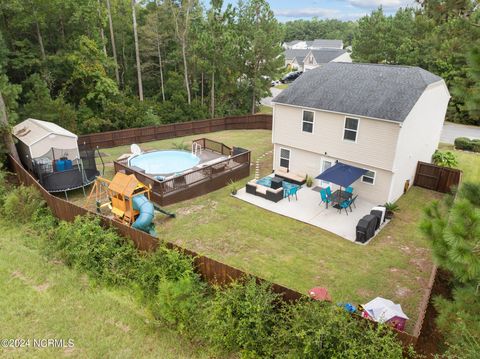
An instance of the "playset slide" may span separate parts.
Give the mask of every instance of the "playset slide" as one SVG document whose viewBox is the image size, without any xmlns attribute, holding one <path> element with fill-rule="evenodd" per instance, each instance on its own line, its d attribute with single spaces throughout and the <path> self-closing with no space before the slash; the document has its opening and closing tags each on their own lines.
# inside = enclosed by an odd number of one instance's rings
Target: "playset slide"
<svg viewBox="0 0 480 359">
<path fill-rule="evenodd" d="M 152 235 L 156 236 L 155 227 L 153 223 L 154 217 L 154 207 L 152 203 L 143 195 L 139 195 L 132 198 L 133 208 L 139 211 L 139 214 L 135 221 L 132 225 L 132 227 L 143 231 L 151 234 Z"/>
</svg>

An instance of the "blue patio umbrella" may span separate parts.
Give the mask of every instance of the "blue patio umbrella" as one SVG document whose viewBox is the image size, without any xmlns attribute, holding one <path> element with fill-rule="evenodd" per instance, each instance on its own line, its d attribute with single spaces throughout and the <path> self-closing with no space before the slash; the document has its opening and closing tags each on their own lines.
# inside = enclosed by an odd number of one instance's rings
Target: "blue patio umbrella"
<svg viewBox="0 0 480 359">
<path fill-rule="evenodd" d="M 335 165 L 327 169 L 315 178 L 324 181 L 333 183 L 345 188 L 349 186 L 368 171 L 368 170 L 338 162 Z"/>
</svg>

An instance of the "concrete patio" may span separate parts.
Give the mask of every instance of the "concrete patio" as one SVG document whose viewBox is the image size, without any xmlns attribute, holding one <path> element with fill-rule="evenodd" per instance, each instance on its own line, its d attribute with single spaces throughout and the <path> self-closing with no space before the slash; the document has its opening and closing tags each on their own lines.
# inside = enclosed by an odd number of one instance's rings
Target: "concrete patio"
<svg viewBox="0 0 480 359">
<path fill-rule="evenodd" d="M 348 240 L 354 242 L 356 235 L 355 231 L 358 221 L 364 216 L 370 213 L 371 209 L 379 204 L 370 202 L 359 195 L 355 203 L 357 208 L 352 206 L 353 213 L 348 210 L 348 216 L 343 210 L 340 214 L 337 209 L 329 206 L 328 210 L 324 203 L 320 204 L 321 200 L 319 192 L 305 186 L 298 190 L 298 200 L 291 197 L 290 201 L 286 198 L 276 203 L 252 194 L 246 193 L 245 188 L 240 189 L 234 197 L 267 210 L 301 221 L 328 231 Z M 386 222 L 377 230 L 376 235 L 388 223 Z"/>
</svg>

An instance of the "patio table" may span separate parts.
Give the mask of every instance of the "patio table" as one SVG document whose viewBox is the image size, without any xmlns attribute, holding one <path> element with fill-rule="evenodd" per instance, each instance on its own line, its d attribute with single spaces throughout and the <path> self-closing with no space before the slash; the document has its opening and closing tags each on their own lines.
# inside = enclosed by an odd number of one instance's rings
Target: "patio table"
<svg viewBox="0 0 480 359">
<path fill-rule="evenodd" d="M 282 185 L 283 179 L 278 177 L 273 177 L 271 180 L 271 188 L 273 189 L 277 189 L 281 187 L 282 187 Z"/>
<path fill-rule="evenodd" d="M 347 200 L 351 199 L 353 194 L 339 189 L 332 193 L 331 197 L 330 198 L 332 205 L 333 206 L 338 205 L 344 201 Z"/>
</svg>

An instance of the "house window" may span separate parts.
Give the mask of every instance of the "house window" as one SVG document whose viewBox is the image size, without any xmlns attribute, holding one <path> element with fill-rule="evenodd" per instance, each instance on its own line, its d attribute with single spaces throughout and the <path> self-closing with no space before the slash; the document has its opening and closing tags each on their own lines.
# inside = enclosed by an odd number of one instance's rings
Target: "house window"
<svg viewBox="0 0 480 359">
<path fill-rule="evenodd" d="M 306 111 L 304 110 L 303 112 L 302 129 L 303 132 L 313 133 L 314 117 L 314 112 L 310 111 Z"/>
<path fill-rule="evenodd" d="M 375 177 L 376 173 L 373 171 L 367 171 L 362 177 L 362 182 L 366 183 L 371 184 L 373 185 L 375 181 Z"/>
<path fill-rule="evenodd" d="M 288 169 L 289 168 L 290 154 L 290 150 L 282 148 L 280 150 L 280 166 Z"/>
<path fill-rule="evenodd" d="M 356 142 L 357 138 L 359 121 L 358 119 L 350 118 L 347 117 L 345 120 L 344 133 L 343 139 L 349 141 Z"/>
</svg>

